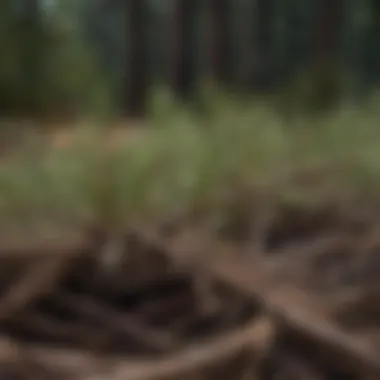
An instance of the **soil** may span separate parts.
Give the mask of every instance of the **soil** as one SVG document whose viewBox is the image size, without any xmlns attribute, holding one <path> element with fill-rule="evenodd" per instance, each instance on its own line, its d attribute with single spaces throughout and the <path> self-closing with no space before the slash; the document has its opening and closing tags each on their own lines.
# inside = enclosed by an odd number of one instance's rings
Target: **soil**
<svg viewBox="0 0 380 380">
<path fill-rule="evenodd" d="M 43 145 L 47 148 L 58 150 L 63 150 L 68 149 L 74 145 L 78 138 L 78 134 L 75 127 L 79 122 L 74 120 L 71 124 L 64 121 L 51 121 L 44 123 L 39 122 L 35 123 L 25 120 L 10 120 L 5 122 L 0 131 L 0 157 L 1 161 L 12 155 L 27 145 L 30 145 L 31 141 L 38 141 L 39 146 Z M 104 131 L 104 145 L 107 149 L 111 149 L 125 143 L 133 143 L 144 137 L 148 130 L 142 121 L 138 120 L 121 120 L 114 123 Z"/>
<path fill-rule="evenodd" d="M 101 229 L 86 229 L 75 238 L 65 237 L 55 240 L 41 240 L 6 244 L 4 239 L 0 247 L 0 379 L 141 380 L 219 379 L 226 380 L 371 380 L 380 379 L 380 225 L 375 211 L 357 207 L 327 207 L 308 212 L 289 207 L 282 207 L 272 220 L 261 245 L 252 244 L 251 215 L 246 212 L 237 213 L 212 239 L 200 228 L 194 229 L 179 221 L 175 227 L 152 236 L 143 230 L 125 232 L 123 236 L 111 238 Z M 64 149 L 72 144 L 71 135 L 54 131 L 51 140 L 53 148 Z M 110 147 L 125 137 L 116 132 L 110 135 Z M 106 254 L 112 248 L 116 262 L 110 263 Z"/>
<path fill-rule="evenodd" d="M 189 235 L 195 242 L 205 238 L 195 232 L 150 238 L 138 231 L 127 231 L 119 240 L 119 259 L 116 266 L 105 266 L 102 256 L 109 243 L 107 234 L 99 229 L 70 244 L 41 243 L 22 247 L 3 247 L 0 251 L 0 375 L 6 379 L 159 379 L 327 379 L 380 379 L 380 291 L 379 230 L 376 223 L 351 220 L 335 211 L 329 215 L 294 214 L 288 210 L 275 220 L 271 230 L 277 244 L 266 244 L 264 252 L 254 252 L 245 241 L 231 243 L 220 238 L 212 244 L 204 245 L 215 251 L 212 255 L 196 252 L 202 245 L 196 244 L 190 249 Z M 298 235 L 294 226 L 301 226 Z M 184 260 L 182 248 L 188 253 Z"/>
</svg>

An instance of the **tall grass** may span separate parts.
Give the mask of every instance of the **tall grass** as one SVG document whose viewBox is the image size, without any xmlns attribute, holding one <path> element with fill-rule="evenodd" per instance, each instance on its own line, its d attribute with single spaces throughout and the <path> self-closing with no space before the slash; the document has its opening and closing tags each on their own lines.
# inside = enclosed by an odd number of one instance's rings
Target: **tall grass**
<svg viewBox="0 0 380 380">
<path fill-rule="evenodd" d="M 149 121 L 151 129 L 139 139 L 122 141 L 115 149 L 105 149 L 103 128 L 82 125 L 74 130 L 74 144 L 64 149 L 52 149 L 34 141 L 34 145 L 7 158 L 0 166 L 0 230 L 5 233 L 12 231 L 32 234 L 60 230 L 73 230 L 88 222 L 97 222 L 116 228 L 146 220 L 153 220 L 196 211 L 205 215 L 219 215 L 227 198 L 254 200 L 264 199 L 275 204 L 291 202 L 299 207 L 317 206 L 324 202 L 348 202 L 352 199 L 377 203 L 380 186 L 380 115 L 373 106 L 367 109 L 341 108 L 322 120 L 301 119 L 295 126 L 285 125 L 279 113 L 269 104 L 253 102 L 244 105 L 227 96 L 212 98 L 207 105 L 209 111 L 206 118 L 200 119 L 184 106 L 177 105 L 168 94 L 160 94 L 152 103 Z"/>
</svg>

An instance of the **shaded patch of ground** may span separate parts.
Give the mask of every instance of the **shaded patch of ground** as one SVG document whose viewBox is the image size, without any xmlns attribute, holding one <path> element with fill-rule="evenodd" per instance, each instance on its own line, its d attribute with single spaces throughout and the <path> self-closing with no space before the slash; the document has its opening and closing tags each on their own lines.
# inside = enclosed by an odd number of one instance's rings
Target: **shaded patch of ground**
<svg viewBox="0 0 380 380">
<path fill-rule="evenodd" d="M 253 252 L 244 245 L 252 236 L 251 211 L 243 204 L 240 210 L 233 204 L 234 216 L 219 232 L 223 247 L 217 247 L 212 260 L 202 260 L 196 242 L 204 237 L 190 233 L 192 242 L 179 239 L 174 246 L 166 241 L 148 242 L 141 235 L 129 234 L 120 238 L 117 265 L 108 266 L 103 259 L 108 236 L 93 236 L 71 244 L 3 249 L 0 253 L 0 330 L 4 343 L 0 357 L 4 363 L 0 373 L 12 378 L 17 375 L 21 379 L 67 376 L 71 378 L 94 377 L 94 357 L 105 363 L 112 379 L 112 368 L 127 379 L 165 379 L 192 376 L 231 379 L 239 377 L 267 379 L 363 379 L 379 375 L 379 358 L 375 353 L 379 343 L 380 315 L 378 308 L 380 282 L 378 274 L 380 269 L 378 230 L 372 219 L 328 207 L 308 212 L 289 207 L 279 208 L 263 238 L 263 252 Z M 53 149 L 65 149 L 73 143 L 71 132 L 54 130 L 50 141 Z M 107 143 L 111 147 L 125 139 L 141 137 L 140 131 L 116 129 L 111 131 Z M 76 367 L 62 359 L 66 350 L 84 357 Z M 177 257 L 182 248 L 195 255 L 194 261 Z M 370 332 L 374 337 L 370 347 L 362 344 L 362 336 L 368 337 Z M 223 255 L 229 239 L 238 247 Z M 292 289 L 277 293 L 278 289 L 290 285 Z M 116 363 L 121 356 L 127 364 Z M 303 298 L 299 299 L 299 289 L 303 289 Z M 195 248 L 188 249 L 195 242 Z"/>
<path fill-rule="evenodd" d="M 246 244 L 229 244 L 220 240 L 208 248 L 215 251 L 213 255 L 198 251 L 203 237 L 194 233 L 189 235 L 195 246 L 176 231 L 174 236 L 149 240 L 140 233 L 130 232 L 120 237 L 117 244 L 99 231 L 73 243 L 3 248 L 0 253 L 0 374 L 6 378 L 128 379 L 256 379 L 376 379 L 380 377 L 379 253 L 378 228 L 373 220 L 349 219 L 335 211 L 316 215 L 297 213 L 288 209 L 275 218 L 268 235 L 276 244 L 266 244 L 264 252 L 255 252 Z M 108 265 L 105 254 L 110 247 L 118 250 L 116 264 Z"/>
</svg>

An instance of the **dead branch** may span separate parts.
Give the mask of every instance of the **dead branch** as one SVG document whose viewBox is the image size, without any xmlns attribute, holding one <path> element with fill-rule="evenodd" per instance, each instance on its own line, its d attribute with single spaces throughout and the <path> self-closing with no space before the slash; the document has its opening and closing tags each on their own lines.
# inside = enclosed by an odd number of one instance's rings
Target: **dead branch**
<svg viewBox="0 0 380 380">
<path fill-rule="evenodd" d="M 146 361 L 139 363 L 122 364 L 114 370 L 114 379 L 143 380 L 154 380 L 172 378 L 182 378 L 194 372 L 197 372 L 205 368 L 230 359 L 238 352 L 242 352 L 245 349 L 252 349 L 254 353 L 259 354 L 270 341 L 274 333 L 273 326 L 267 318 L 254 322 L 250 325 L 232 333 L 226 334 L 209 343 L 200 344 L 161 360 L 150 361 Z M 104 374 L 97 374 L 86 379 L 87 380 L 99 380 L 104 379 Z"/>
<path fill-rule="evenodd" d="M 103 305 L 97 303 L 89 298 L 70 295 L 60 295 L 56 298 L 56 302 L 63 306 L 76 311 L 79 315 L 96 323 L 111 333 L 118 335 L 123 340 L 128 341 L 132 340 L 142 346 L 155 352 L 164 352 L 169 351 L 177 347 L 177 343 L 171 335 L 161 332 L 139 321 L 138 316 L 126 315 L 121 315 Z"/>
<path fill-rule="evenodd" d="M 326 309 L 316 297 L 312 299 L 298 288 L 282 285 L 280 289 L 268 286 L 270 277 L 262 268 L 253 266 L 246 259 L 244 265 L 242 259 L 238 266 L 237 261 L 221 260 L 210 269 L 216 278 L 220 278 L 253 297 L 261 299 L 265 310 L 280 329 L 288 335 L 292 334 L 305 341 L 305 344 L 315 345 L 323 348 L 322 352 L 324 359 L 335 365 L 340 362 L 354 370 L 369 371 L 380 376 L 380 357 L 373 349 L 357 337 L 350 336 L 344 332 L 330 320 Z"/>
<path fill-rule="evenodd" d="M 35 260 L 40 260 L 47 257 L 76 254 L 78 252 L 87 250 L 90 246 L 90 242 L 88 238 L 80 237 L 66 237 L 68 238 L 46 239 L 41 239 L 29 242 L 22 242 L 18 241 L 2 244 L 0 248 L 0 262 L 14 261 L 23 264 L 32 262 Z"/>
<path fill-rule="evenodd" d="M 42 342 L 45 339 L 57 342 L 62 342 L 72 344 L 75 346 L 84 346 L 90 348 L 95 347 L 99 341 L 104 341 L 106 337 L 106 334 L 103 330 L 95 329 L 91 325 L 76 321 L 71 323 L 56 320 L 37 312 L 31 311 L 22 315 L 11 321 L 11 326 L 22 335 L 25 332 L 41 337 Z"/>
<path fill-rule="evenodd" d="M 63 275 L 69 263 L 71 263 L 70 257 L 60 255 L 58 256 L 52 256 L 42 261 L 38 260 L 26 274 L 22 276 L 14 285 L 11 285 L 9 291 L 4 295 L 0 301 L 0 320 L 9 320 L 22 310 L 42 296 L 52 293 Z"/>
</svg>

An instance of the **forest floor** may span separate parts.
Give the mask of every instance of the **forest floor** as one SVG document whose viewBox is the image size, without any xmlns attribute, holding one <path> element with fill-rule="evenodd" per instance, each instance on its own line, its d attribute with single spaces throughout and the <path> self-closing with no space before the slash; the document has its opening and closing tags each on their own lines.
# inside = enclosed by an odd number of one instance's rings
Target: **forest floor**
<svg viewBox="0 0 380 380">
<path fill-rule="evenodd" d="M 25 156 L 3 160 L 0 176 L 1 228 L 8 233 L 17 230 L 14 239 L 3 238 L 0 247 L 0 375 L 6 379 L 126 379 L 130 380 L 201 379 L 287 380 L 380 379 L 380 220 L 376 202 L 355 194 L 335 193 L 335 186 L 328 186 L 329 197 L 311 203 L 313 192 L 305 189 L 307 202 L 285 202 L 265 187 L 253 195 L 234 176 L 233 193 L 210 207 L 223 184 L 213 177 L 227 150 L 214 157 L 206 154 L 214 147 L 215 136 L 189 134 L 187 127 L 178 132 L 170 130 L 151 139 L 150 129 L 116 126 L 96 139 L 57 127 L 48 136 L 48 144 L 38 145 L 44 153 L 32 151 Z M 95 150 L 104 148 L 105 135 L 109 141 L 109 152 L 130 145 L 133 155 L 112 157 L 112 166 L 81 166 Z M 280 175 L 269 163 L 274 151 L 263 152 L 260 148 L 264 140 L 278 151 L 282 149 L 276 137 L 267 134 L 257 143 L 244 150 L 258 149 L 265 173 L 271 170 L 277 179 Z M 176 182 L 195 172 L 210 182 L 197 182 L 191 193 L 191 207 L 184 191 Z M 165 189 L 159 201 L 160 208 L 153 204 L 145 188 Z M 46 217 L 49 224 L 62 225 L 61 234 L 42 235 L 38 226 L 46 231 Z M 319 172 L 313 172 L 311 180 L 303 173 L 301 182 L 312 188 L 321 184 L 315 179 Z M 234 154 L 242 150 L 242 141 L 233 143 L 239 136 L 229 136 L 223 143 L 238 145 Z M 100 175 L 90 184 L 78 181 L 93 171 Z M 84 206 L 83 185 L 85 198 L 91 198 L 92 214 Z M 127 170 L 128 181 L 114 183 Z M 205 150 L 192 151 L 207 139 Z M 109 176 L 115 165 L 119 168 L 115 177 Z M 164 167 L 154 165 L 164 157 Z M 329 154 L 328 147 L 322 143 L 323 153 Z M 132 216 L 123 220 L 125 209 Z M 254 169 L 244 168 L 244 177 Z M 208 190 L 217 183 L 218 192 Z M 223 217 L 219 216 L 221 201 L 223 205 Z M 255 174 L 263 169 L 255 164 Z M 248 159 L 244 155 L 239 167 Z M 125 204 L 125 196 L 133 199 Z"/>
</svg>

